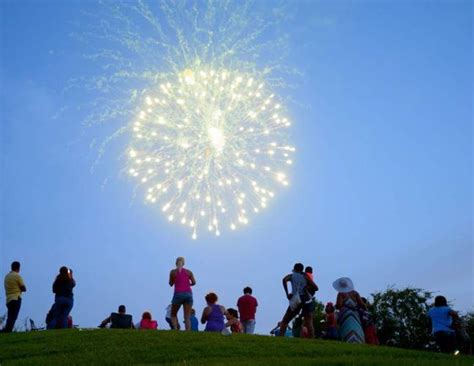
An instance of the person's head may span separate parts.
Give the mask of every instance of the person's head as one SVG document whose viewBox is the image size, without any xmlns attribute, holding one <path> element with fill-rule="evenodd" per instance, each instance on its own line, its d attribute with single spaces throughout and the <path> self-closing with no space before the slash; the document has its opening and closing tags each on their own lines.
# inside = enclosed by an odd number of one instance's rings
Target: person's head
<svg viewBox="0 0 474 366">
<path fill-rule="evenodd" d="M 246 286 L 243 290 L 243 293 L 247 295 L 247 294 L 250 295 L 252 294 L 252 288 L 251 288 L 247 286 L 247 288 Z"/>
<path fill-rule="evenodd" d="M 184 267 L 185 261 L 184 257 L 178 257 L 176 260 L 176 266 L 177 268 L 181 268 Z"/>
<path fill-rule="evenodd" d="M 437 307 L 447 306 L 447 299 L 443 296 L 436 296 L 435 299 L 434 306 Z"/>
<path fill-rule="evenodd" d="M 301 272 L 299 273 L 303 272 L 304 267 L 302 263 L 296 263 L 294 266 L 293 271 L 296 272 Z"/>
<path fill-rule="evenodd" d="M 333 313 L 335 312 L 335 308 L 332 302 L 328 302 L 326 305 L 325 310 L 325 312 L 329 314 L 329 313 Z"/>
<path fill-rule="evenodd" d="M 216 303 L 218 299 L 218 297 L 215 293 L 211 292 L 212 293 L 208 293 L 205 297 L 206 302 L 211 305 Z"/>
<path fill-rule="evenodd" d="M 192 308 L 191 311 L 191 315 L 194 316 L 195 316 L 196 312 L 194 308 Z"/>
<path fill-rule="evenodd" d="M 120 305 L 118 308 L 118 313 L 120 314 L 124 314 L 126 313 L 126 309 L 125 305 Z"/>
<path fill-rule="evenodd" d="M 230 308 L 228 309 L 227 310 L 227 316 L 226 314 L 227 319 L 234 319 L 234 318 L 238 319 L 239 317 L 238 311 L 236 309 Z"/>
<path fill-rule="evenodd" d="M 142 315 L 142 319 L 145 320 L 152 320 L 152 316 L 150 312 L 149 311 L 145 311 Z"/>
<path fill-rule="evenodd" d="M 59 268 L 59 273 L 56 278 L 57 279 L 62 281 L 66 281 L 70 280 L 70 271 L 68 267 L 64 266 L 63 266 Z"/>
<path fill-rule="evenodd" d="M 311 273 L 312 275 L 313 271 L 313 268 L 311 266 L 307 266 L 305 269 L 305 273 Z"/>
<path fill-rule="evenodd" d="M 16 261 L 15 261 L 11 263 L 11 270 L 15 272 L 19 272 L 20 270 L 20 262 Z"/>
</svg>

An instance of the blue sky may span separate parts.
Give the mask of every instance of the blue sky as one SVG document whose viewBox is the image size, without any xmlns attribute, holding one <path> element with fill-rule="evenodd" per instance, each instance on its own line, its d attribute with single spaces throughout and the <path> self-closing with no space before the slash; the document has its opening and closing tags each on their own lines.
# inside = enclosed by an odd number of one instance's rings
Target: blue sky
<svg viewBox="0 0 474 366">
<path fill-rule="evenodd" d="M 336 294 L 331 285 L 338 276 L 350 276 L 363 296 L 391 285 L 421 287 L 447 296 L 461 311 L 473 306 L 472 85 L 472 4 L 467 1 L 325 1 L 297 2 L 294 18 L 283 25 L 290 37 L 290 53 L 286 63 L 302 72 L 289 94 L 298 102 L 290 105 L 296 154 L 291 186 L 274 201 L 270 208 L 242 230 L 191 242 L 188 232 L 178 225 L 170 225 L 155 208 L 132 200 L 133 184 L 119 172 L 124 162 L 117 158 L 124 145 L 113 144 L 91 174 L 96 152 L 88 147 L 96 131 L 81 126 L 87 110 L 63 109 L 84 98 L 82 91 L 62 92 L 68 80 L 90 71 L 82 56 L 84 47 L 69 35 L 78 28 L 87 30 L 89 20 L 83 18 L 82 10 L 94 10 L 96 5 L 39 1 L 3 1 L 1 8 L 1 62 L 0 269 L 5 274 L 11 261 L 20 259 L 27 290 L 19 320 L 29 316 L 41 323 L 54 299 L 50 287 L 60 265 L 73 267 L 78 284 L 72 317 L 82 326 L 95 326 L 122 302 L 136 318 L 147 308 L 164 327 L 164 309 L 173 295 L 166 278 L 177 256 L 185 256 L 196 277 L 195 307 L 200 314 L 207 291 L 215 290 L 224 306 L 234 307 L 243 287 L 251 285 L 260 303 L 256 331 L 266 334 L 282 316 L 287 305 L 280 281 L 297 261 L 314 267 L 321 301 L 334 301 Z"/>
</svg>

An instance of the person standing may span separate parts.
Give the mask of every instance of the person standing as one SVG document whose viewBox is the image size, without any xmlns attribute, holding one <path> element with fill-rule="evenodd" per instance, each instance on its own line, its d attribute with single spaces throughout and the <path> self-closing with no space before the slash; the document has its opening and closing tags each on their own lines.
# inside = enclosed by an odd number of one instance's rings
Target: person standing
<svg viewBox="0 0 474 366">
<path fill-rule="evenodd" d="M 325 310 L 325 324 L 326 330 L 324 338 L 327 339 L 332 340 L 336 340 L 337 338 L 337 321 L 335 312 L 335 308 L 332 302 L 328 302 L 326 305 Z"/>
<path fill-rule="evenodd" d="M 240 314 L 240 321 L 243 327 L 243 333 L 249 334 L 253 334 L 255 329 L 255 314 L 257 309 L 258 303 L 255 297 L 252 296 L 252 289 L 249 287 L 245 287 L 243 290 L 244 295 L 239 298 L 237 304 L 238 310 Z"/>
<path fill-rule="evenodd" d="M 279 336 L 284 336 L 288 325 L 291 320 L 301 312 L 304 318 L 304 325 L 306 326 L 308 333 L 308 338 L 314 338 L 313 314 L 315 307 L 315 303 L 311 294 L 317 291 L 318 289 L 317 285 L 303 272 L 304 266 L 300 263 L 296 263 L 293 268 L 293 272 L 284 277 L 282 281 L 285 293 L 290 303 L 280 324 Z M 290 295 L 288 289 L 288 282 L 290 282 L 292 291 Z"/>
<path fill-rule="evenodd" d="M 333 284 L 334 289 L 338 292 L 335 308 L 339 310 L 338 318 L 339 330 L 339 335 L 342 341 L 349 343 L 365 343 L 365 336 L 361 321 L 360 314 L 361 310 L 367 310 L 366 306 L 363 302 L 358 292 L 354 290 L 352 279 L 345 277 L 336 280 Z"/>
<path fill-rule="evenodd" d="M 191 287 L 195 285 L 196 281 L 193 274 L 190 270 L 184 268 L 185 260 L 182 256 L 176 259 L 176 269 L 170 270 L 169 281 L 169 285 L 174 287 L 174 295 L 172 300 L 171 317 L 171 322 L 173 326 L 173 329 L 179 329 L 179 326 L 177 318 L 177 314 L 182 304 L 183 306 L 185 328 L 187 331 L 191 331 L 191 323 L 190 319 L 193 302 L 193 296 Z"/>
<path fill-rule="evenodd" d="M 199 324 L 198 320 L 196 316 L 196 312 L 194 308 L 191 311 L 190 322 L 191 320 L 191 331 L 199 331 Z"/>
<path fill-rule="evenodd" d="M 49 329 L 62 328 L 67 328 L 68 324 L 68 316 L 73 307 L 74 302 L 73 299 L 73 288 L 75 287 L 76 283 L 74 279 L 72 270 L 65 266 L 61 267 L 52 287 L 55 298 L 55 302 L 53 306 L 53 315 L 48 327 Z"/>
<path fill-rule="evenodd" d="M 447 299 L 443 296 L 436 296 L 435 299 L 434 306 L 429 310 L 428 315 L 431 330 L 437 345 L 442 353 L 453 353 L 456 347 L 456 334 L 453 325 L 453 320 L 456 321 L 459 319 L 459 315 L 448 306 Z"/>
<path fill-rule="evenodd" d="M 14 261 L 11 265 L 11 271 L 5 276 L 4 283 L 5 290 L 6 296 L 6 304 L 8 312 L 6 325 L 2 332 L 8 333 L 12 332 L 20 310 L 22 301 L 21 294 L 27 291 L 23 280 L 19 273 L 20 271 L 20 264 L 18 261 Z"/>
</svg>

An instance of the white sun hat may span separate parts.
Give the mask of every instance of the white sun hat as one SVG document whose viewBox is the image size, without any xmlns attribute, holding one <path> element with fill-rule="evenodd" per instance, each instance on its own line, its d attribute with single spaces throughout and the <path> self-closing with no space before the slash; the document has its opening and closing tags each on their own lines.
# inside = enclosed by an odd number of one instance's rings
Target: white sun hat
<svg viewBox="0 0 474 366">
<path fill-rule="evenodd" d="M 342 277 L 333 282 L 333 286 L 335 290 L 341 293 L 346 293 L 350 292 L 354 290 L 354 286 L 352 281 L 350 278 L 346 277 Z"/>
</svg>

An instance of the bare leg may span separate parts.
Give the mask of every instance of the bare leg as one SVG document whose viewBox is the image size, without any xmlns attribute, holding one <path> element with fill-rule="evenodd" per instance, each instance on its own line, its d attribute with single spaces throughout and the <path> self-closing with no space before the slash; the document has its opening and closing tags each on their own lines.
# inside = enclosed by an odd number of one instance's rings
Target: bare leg
<svg viewBox="0 0 474 366">
<path fill-rule="evenodd" d="M 304 322 L 306 327 L 308 331 L 308 337 L 311 339 L 315 338 L 314 337 L 314 333 L 313 318 L 313 314 L 311 313 L 304 315 Z"/>
<path fill-rule="evenodd" d="M 281 320 L 279 328 L 279 332 L 278 336 L 282 337 L 285 336 L 286 331 L 288 324 L 286 322 L 282 321 Z"/>
<path fill-rule="evenodd" d="M 192 305 L 188 303 L 185 303 L 183 306 L 184 317 L 185 325 L 185 329 L 188 331 L 192 330 L 191 329 L 190 314 L 191 316 Z"/>
<path fill-rule="evenodd" d="M 178 320 L 177 319 L 177 315 L 180 308 L 180 305 L 178 304 L 172 304 L 171 313 L 171 320 L 172 326 L 174 330 L 178 330 L 179 328 Z"/>
</svg>

